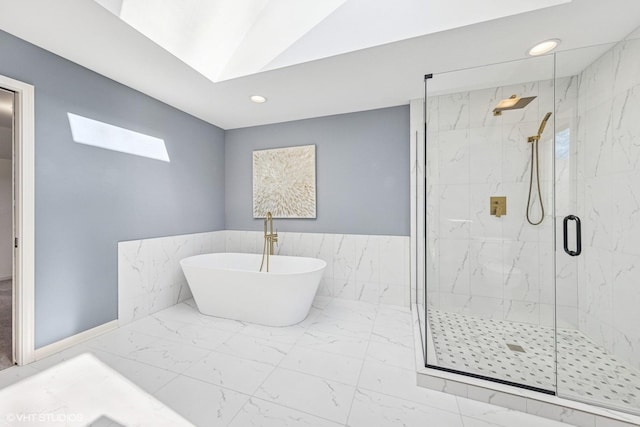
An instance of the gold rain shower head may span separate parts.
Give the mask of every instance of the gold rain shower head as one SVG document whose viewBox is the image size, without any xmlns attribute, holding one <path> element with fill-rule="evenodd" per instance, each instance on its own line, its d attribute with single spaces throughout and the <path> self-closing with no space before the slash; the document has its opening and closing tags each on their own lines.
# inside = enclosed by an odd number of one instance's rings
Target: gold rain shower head
<svg viewBox="0 0 640 427">
<path fill-rule="evenodd" d="M 501 116 L 503 111 L 521 109 L 525 107 L 532 101 L 536 98 L 536 96 L 519 98 L 514 94 L 510 98 L 500 101 L 493 111 L 494 116 Z"/>
</svg>

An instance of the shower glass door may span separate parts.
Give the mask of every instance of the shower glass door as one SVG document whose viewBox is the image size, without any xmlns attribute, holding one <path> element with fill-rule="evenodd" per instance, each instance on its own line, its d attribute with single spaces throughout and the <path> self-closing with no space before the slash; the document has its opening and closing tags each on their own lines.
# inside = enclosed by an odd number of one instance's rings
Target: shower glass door
<svg viewBox="0 0 640 427">
<path fill-rule="evenodd" d="M 568 77 L 556 78 L 556 124 L 555 167 L 556 189 L 556 237 L 557 391 L 558 396 L 633 413 L 640 413 L 640 106 L 640 39 L 630 38 L 620 43 L 557 53 L 557 70 L 571 70 Z M 575 68 L 576 58 L 588 58 L 580 68 Z"/>
<path fill-rule="evenodd" d="M 435 75 L 428 82 L 428 95 L 426 101 L 426 278 L 426 362 L 429 367 L 456 372 L 550 393 L 555 392 L 554 265 L 553 189 L 554 183 L 554 56 L 546 56 Z M 547 122 L 541 126 L 548 113 L 552 113 Z"/>
</svg>

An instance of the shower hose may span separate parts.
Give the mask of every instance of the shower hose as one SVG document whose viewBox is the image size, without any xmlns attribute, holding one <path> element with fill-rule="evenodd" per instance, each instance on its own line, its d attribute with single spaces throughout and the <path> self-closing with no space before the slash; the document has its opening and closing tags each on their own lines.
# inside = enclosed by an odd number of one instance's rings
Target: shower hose
<svg viewBox="0 0 640 427">
<path fill-rule="evenodd" d="M 542 223 L 545 215 L 544 211 L 544 207 L 542 198 L 540 184 L 539 166 L 538 157 L 538 140 L 532 141 L 531 154 L 531 160 L 530 177 L 528 198 L 527 202 L 526 217 L 527 221 L 532 225 L 538 225 Z M 535 162 L 535 169 L 537 188 L 538 198 L 540 205 L 541 211 L 541 215 L 539 221 L 535 222 L 531 220 L 530 215 L 531 201 L 533 181 L 534 167 Z"/>
</svg>

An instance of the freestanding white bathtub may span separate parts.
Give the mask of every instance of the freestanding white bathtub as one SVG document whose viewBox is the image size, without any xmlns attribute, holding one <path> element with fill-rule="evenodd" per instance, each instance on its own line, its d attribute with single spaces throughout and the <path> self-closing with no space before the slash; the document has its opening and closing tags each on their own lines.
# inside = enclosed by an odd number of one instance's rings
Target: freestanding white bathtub
<svg viewBox="0 0 640 427">
<path fill-rule="evenodd" d="M 259 272 L 262 254 L 228 253 L 214 253 L 194 256 L 183 259 L 180 263 L 198 308 L 203 314 L 272 326 L 289 326 L 303 321 L 309 311 L 326 264 L 323 260 L 312 258 L 285 256 L 270 256 L 270 273 Z"/>
</svg>

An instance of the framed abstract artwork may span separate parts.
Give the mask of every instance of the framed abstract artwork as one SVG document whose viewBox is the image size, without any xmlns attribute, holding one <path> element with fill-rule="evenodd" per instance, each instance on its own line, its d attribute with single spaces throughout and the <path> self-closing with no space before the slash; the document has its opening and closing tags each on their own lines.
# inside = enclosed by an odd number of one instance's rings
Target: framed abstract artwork
<svg viewBox="0 0 640 427">
<path fill-rule="evenodd" d="M 316 166 L 315 157 L 316 149 L 315 145 L 301 146 L 253 151 L 253 218 L 264 218 L 267 212 L 271 212 L 274 218 L 316 218 Z"/>
</svg>

